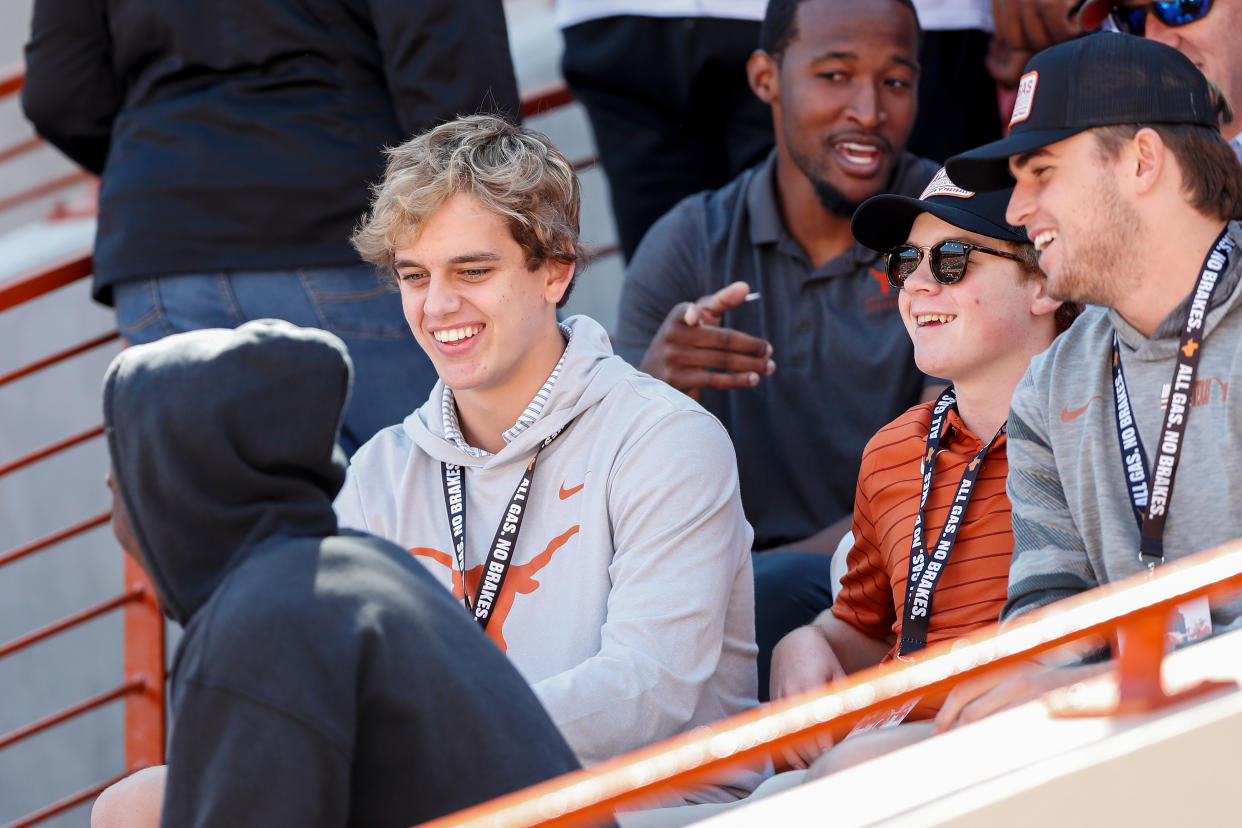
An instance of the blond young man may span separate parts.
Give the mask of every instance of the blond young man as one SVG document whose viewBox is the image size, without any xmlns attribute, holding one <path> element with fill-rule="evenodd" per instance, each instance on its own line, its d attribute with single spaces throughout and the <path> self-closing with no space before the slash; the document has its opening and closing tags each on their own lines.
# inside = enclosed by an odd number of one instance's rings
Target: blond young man
<svg viewBox="0 0 1242 828">
<path fill-rule="evenodd" d="M 806 627 L 794 631 L 778 645 L 774 659 L 772 696 L 776 699 L 808 690 L 847 674 L 898 657 L 912 658 L 926 645 L 959 638 L 997 621 L 1004 598 L 1010 548 L 1009 505 L 1004 490 L 1007 467 L 1005 424 L 1012 394 L 1033 356 L 1044 350 L 1081 310 L 1050 298 L 1026 234 L 1004 221 L 1007 193 L 975 193 L 956 186 L 942 170 L 919 199 L 890 195 L 870 199 L 856 213 L 852 229 L 861 243 L 885 253 L 886 276 L 899 293 L 899 307 L 921 370 L 953 383 L 936 402 L 917 405 L 877 433 L 864 452 L 852 528 L 855 539 L 842 587 L 833 607 Z M 930 723 L 867 738 L 872 744 L 885 745 L 930 734 Z M 847 739 L 831 764 L 851 763 L 860 743 Z M 912 721 L 934 716 L 936 700 L 927 699 L 909 713 Z M 812 760 L 819 750 L 809 746 L 794 764 Z"/>
<path fill-rule="evenodd" d="M 578 237 L 579 189 L 572 167 L 542 134 L 481 115 L 448 123 L 391 151 L 386 175 L 355 241 L 363 256 L 393 272 L 408 322 L 441 377 L 424 406 L 358 450 L 336 507 L 341 523 L 389 538 L 410 551 L 453 593 L 524 675 L 582 762 L 596 762 L 754 706 L 756 686 L 750 530 L 742 514 L 732 445 L 720 424 L 687 397 L 614 357 L 605 329 L 585 316 L 556 321 L 583 257 Z"/>
</svg>

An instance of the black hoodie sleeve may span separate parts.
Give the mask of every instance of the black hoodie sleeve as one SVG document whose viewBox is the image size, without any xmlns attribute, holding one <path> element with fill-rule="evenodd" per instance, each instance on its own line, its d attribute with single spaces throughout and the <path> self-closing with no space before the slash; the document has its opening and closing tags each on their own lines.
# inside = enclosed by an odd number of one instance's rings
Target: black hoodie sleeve
<svg viewBox="0 0 1242 828">
<path fill-rule="evenodd" d="M 350 783 L 350 760 L 345 750 L 309 724 L 263 702 L 223 689 L 188 682 L 178 709 L 168 760 L 169 771 L 161 825 L 167 828 L 267 828 L 284 825 L 306 828 L 341 828 L 349 823 Z"/>
<path fill-rule="evenodd" d="M 25 48 L 26 78 L 22 93 L 22 107 L 38 133 L 78 164 L 97 175 L 102 172 L 108 152 L 113 121 L 120 110 L 123 98 L 122 83 L 114 71 L 109 34 L 103 0 L 36 0 L 31 27 L 31 37 Z"/>
</svg>

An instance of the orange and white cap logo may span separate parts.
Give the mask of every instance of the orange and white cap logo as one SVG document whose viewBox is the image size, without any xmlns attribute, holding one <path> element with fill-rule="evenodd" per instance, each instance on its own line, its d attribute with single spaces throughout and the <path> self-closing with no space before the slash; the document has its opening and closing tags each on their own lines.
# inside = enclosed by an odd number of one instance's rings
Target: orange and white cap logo
<svg viewBox="0 0 1242 828">
<path fill-rule="evenodd" d="M 931 197 L 940 196 L 949 196 L 961 198 L 970 198 L 975 196 L 975 192 L 963 189 L 954 184 L 948 175 L 946 170 L 943 166 L 931 180 L 919 198 L 919 200 L 925 200 Z"/>
<path fill-rule="evenodd" d="M 1031 113 L 1035 94 L 1038 82 L 1038 71 L 1033 71 L 1025 74 L 1020 78 L 1017 95 L 1009 125 L 1012 126 L 1027 119 Z"/>
</svg>

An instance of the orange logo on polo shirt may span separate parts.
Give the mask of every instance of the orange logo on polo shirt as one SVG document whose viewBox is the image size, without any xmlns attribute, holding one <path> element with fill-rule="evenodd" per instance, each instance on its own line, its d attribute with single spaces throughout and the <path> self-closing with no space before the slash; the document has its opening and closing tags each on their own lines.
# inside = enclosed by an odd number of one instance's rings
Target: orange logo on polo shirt
<svg viewBox="0 0 1242 828">
<path fill-rule="evenodd" d="M 1011 117 L 1009 124 L 1010 127 L 1027 119 L 1031 113 L 1039 77 L 1038 71 L 1033 71 L 1025 74 L 1019 79 L 1018 91 Z"/>
<path fill-rule="evenodd" d="M 510 566 L 501 590 L 497 596 L 489 623 L 485 632 L 503 651 L 507 653 L 507 643 L 504 638 L 503 628 L 517 595 L 532 594 L 541 584 L 533 576 L 549 563 L 554 553 L 567 543 L 581 529 L 578 524 L 550 541 L 544 551 L 525 564 Z M 450 555 L 432 548 L 416 547 L 409 550 L 411 555 L 428 558 L 449 568 L 452 578 L 452 593 L 459 601 L 463 600 L 464 592 L 461 574 Z M 477 595 L 479 583 L 485 568 L 484 563 L 467 570 L 465 588 L 469 588 L 472 596 Z"/>
</svg>

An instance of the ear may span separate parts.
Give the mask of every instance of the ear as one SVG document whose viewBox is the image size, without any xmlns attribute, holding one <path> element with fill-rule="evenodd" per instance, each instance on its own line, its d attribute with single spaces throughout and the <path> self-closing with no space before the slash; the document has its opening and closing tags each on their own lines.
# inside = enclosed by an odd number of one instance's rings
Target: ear
<svg viewBox="0 0 1242 828">
<path fill-rule="evenodd" d="M 779 99 L 779 68 L 775 59 L 763 50 L 757 50 L 752 53 L 747 62 L 746 69 L 749 83 L 752 90 L 759 99 L 770 105 Z"/>
<path fill-rule="evenodd" d="M 544 261 L 543 270 L 545 274 L 545 283 L 544 288 L 546 301 L 554 305 L 558 304 L 571 283 L 577 266 L 572 262 L 566 263 L 551 259 Z"/>
<path fill-rule="evenodd" d="M 1048 294 L 1046 278 L 1033 278 L 1029 281 L 1033 288 L 1030 310 L 1033 316 L 1038 317 L 1054 314 L 1064 302 L 1053 298 Z"/>
<path fill-rule="evenodd" d="M 1133 158 L 1133 185 L 1137 194 L 1144 194 L 1152 190 L 1161 176 L 1165 163 L 1165 147 L 1159 134 L 1151 127 L 1144 127 L 1137 132 L 1131 142 L 1130 148 Z"/>
</svg>

